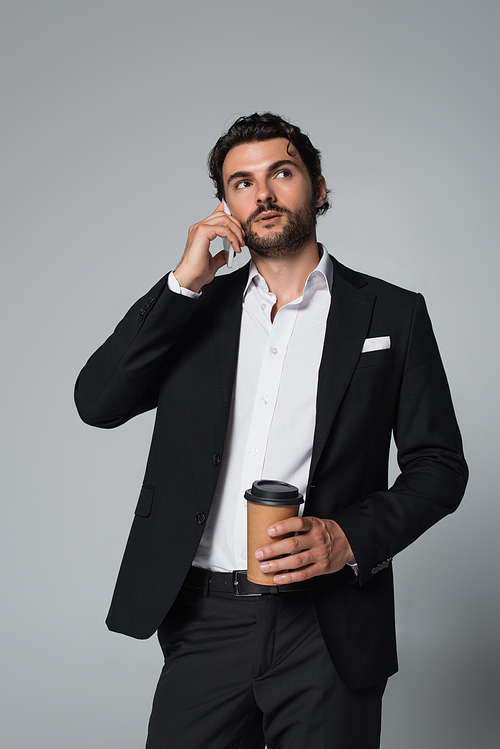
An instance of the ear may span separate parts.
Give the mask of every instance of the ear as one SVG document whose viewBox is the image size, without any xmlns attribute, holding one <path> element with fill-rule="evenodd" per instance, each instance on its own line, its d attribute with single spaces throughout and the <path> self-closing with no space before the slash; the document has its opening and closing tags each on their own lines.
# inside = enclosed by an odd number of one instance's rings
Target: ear
<svg viewBox="0 0 500 749">
<path fill-rule="evenodd" d="M 317 181 L 316 196 L 316 207 L 319 208 L 324 204 L 327 198 L 327 190 L 325 178 L 321 174 Z"/>
</svg>

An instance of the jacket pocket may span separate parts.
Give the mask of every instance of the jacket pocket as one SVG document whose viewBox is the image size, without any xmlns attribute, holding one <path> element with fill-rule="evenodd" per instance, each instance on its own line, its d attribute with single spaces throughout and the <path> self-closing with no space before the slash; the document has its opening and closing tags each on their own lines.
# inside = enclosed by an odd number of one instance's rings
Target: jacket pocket
<svg viewBox="0 0 500 749">
<path fill-rule="evenodd" d="M 154 487 L 146 485 L 143 485 L 141 490 L 136 508 L 134 514 L 141 517 L 147 517 L 150 515 L 155 491 Z"/>
<path fill-rule="evenodd" d="M 362 353 L 358 362 L 357 368 L 371 367 L 388 365 L 392 364 L 394 356 L 394 349 L 383 349 Z"/>
</svg>

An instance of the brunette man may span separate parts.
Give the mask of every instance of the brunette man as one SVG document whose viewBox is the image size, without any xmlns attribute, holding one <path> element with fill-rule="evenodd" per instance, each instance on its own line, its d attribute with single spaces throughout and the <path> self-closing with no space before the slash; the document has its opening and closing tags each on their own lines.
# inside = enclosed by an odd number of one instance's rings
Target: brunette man
<svg viewBox="0 0 500 749">
<path fill-rule="evenodd" d="M 83 369 L 76 386 L 76 402 L 83 420 L 100 427 L 115 427 L 147 409 L 157 408 L 156 424 L 144 481 L 108 619 L 110 629 L 145 639 L 157 630 L 165 658 L 150 721 L 147 749 L 230 749 L 234 747 L 281 749 L 375 749 L 379 746 L 381 701 L 387 678 L 397 669 L 391 568 L 393 556 L 459 504 L 468 477 L 446 379 L 422 296 L 347 269 L 330 256 L 316 240 L 316 216 L 330 207 L 318 151 L 298 128 L 270 113 L 239 118 L 217 142 L 208 161 L 219 199 L 225 199 L 231 215 L 220 204 L 210 216 L 191 227 L 181 263 L 137 302 Z M 259 477 L 293 483 L 306 498 L 304 515 L 269 527 L 269 536 L 294 535 L 256 551 L 262 570 L 272 574 L 275 587 L 256 586 L 245 579 L 246 540 L 244 491 Z M 229 275 L 214 278 L 227 259 L 223 251 L 211 256 L 210 242 L 226 237 L 237 254 L 246 243 L 252 263 Z M 391 432 L 396 440 L 401 473 L 391 488 L 386 485 Z"/>
</svg>

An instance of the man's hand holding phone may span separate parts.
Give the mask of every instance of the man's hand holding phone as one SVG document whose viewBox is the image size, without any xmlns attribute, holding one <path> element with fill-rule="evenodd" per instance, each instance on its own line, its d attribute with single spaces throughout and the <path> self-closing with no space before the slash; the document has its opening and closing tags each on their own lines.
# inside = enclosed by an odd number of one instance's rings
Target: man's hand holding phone
<svg viewBox="0 0 500 749">
<path fill-rule="evenodd" d="M 188 238 L 182 259 L 174 274 L 180 286 L 195 292 L 201 291 L 202 287 L 211 282 L 217 272 L 227 261 L 227 252 L 223 249 L 213 256 L 210 252 L 210 243 L 218 237 L 228 241 L 236 253 L 240 253 L 245 243 L 244 232 L 240 222 L 233 216 L 225 212 L 223 203 L 220 203 L 216 210 L 204 220 L 191 226 L 188 231 Z"/>
</svg>

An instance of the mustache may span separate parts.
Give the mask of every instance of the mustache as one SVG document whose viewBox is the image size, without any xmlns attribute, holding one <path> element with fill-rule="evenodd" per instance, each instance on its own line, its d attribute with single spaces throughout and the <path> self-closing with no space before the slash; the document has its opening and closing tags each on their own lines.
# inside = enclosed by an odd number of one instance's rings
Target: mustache
<svg viewBox="0 0 500 749">
<path fill-rule="evenodd" d="M 258 207 L 248 218 L 246 223 L 249 224 L 253 222 L 261 213 L 273 211 L 278 213 L 287 214 L 291 212 L 284 207 L 278 206 L 272 203 L 267 203 Z"/>
</svg>

